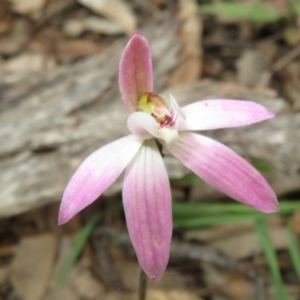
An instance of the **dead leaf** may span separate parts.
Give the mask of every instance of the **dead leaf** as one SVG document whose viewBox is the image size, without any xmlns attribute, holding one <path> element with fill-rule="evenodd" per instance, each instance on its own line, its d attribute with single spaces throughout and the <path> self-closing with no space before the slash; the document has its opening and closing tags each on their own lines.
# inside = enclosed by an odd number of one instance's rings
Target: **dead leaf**
<svg viewBox="0 0 300 300">
<path fill-rule="evenodd" d="M 110 21 L 102 18 L 96 17 L 88 17 L 85 21 L 85 28 L 93 32 L 100 33 L 108 34 L 110 35 L 123 33 L 124 32 L 122 26 L 119 24 L 115 22 Z"/>
<path fill-rule="evenodd" d="M 90 270 L 90 267 L 86 257 L 79 263 L 81 264 L 77 264 L 75 268 L 71 271 L 70 276 L 70 284 L 76 292 L 77 296 L 78 294 L 80 299 L 89 299 L 91 300 L 96 299 L 101 299 L 103 296 L 104 291 L 104 287 L 94 278 Z"/>
<path fill-rule="evenodd" d="M 103 284 L 97 280 L 93 275 L 91 271 L 91 265 L 87 257 L 88 256 L 83 255 L 81 259 L 73 266 L 68 276 L 64 285 L 58 290 L 57 285 L 58 279 L 65 265 L 66 260 L 69 258 L 73 250 L 74 245 L 69 237 L 64 236 L 60 241 L 58 254 L 58 258 L 56 262 L 50 283 L 49 290 L 46 300 L 66 300 L 70 299 L 75 300 L 84 299 L 88 300 L 101 299 L 107 299 L 104 295 L 104 289 Z M 74 223 L 71 227 L 75 227 L 71 231 L 78 226 L 78 219 L 75 225 Z"/>
<path fill-rule="evenodd" d="M 12 263 L 11 268 L 11 280 L 16 291 L 21 298 L 25 300 L 39 300 L 43 298 L 47 290 L 50 276 L 52 271 L 56 248 L 56 237 L 52 234 L 45 234 L 33 236 L 23 238 L 16 249 L 15 258 Z"/>
<path fill-rule="evenodd" d="M 11 11 L 9 3 L 6 1 L 1 1 L 0 7 L 1 5 L 0 12 L 0 35 L 4 34 L 10 31 L 12 26 L 13 16 L 12 12 Z"/>
<path fill-rule="evenodd" d="M 28 42 L 30 33 L 29 30 L 29 23 L 24 20 L 19 20 L 15 21 L 13 24 L 13 28 L 9 34 L 1 39 L 0 48 L 0 54 L 8 55 L 12 55 L 15 54 L 21 50 L 25 45 Z"/>
<path fill-rule="evenodd" d="M 1 266 L 0 271 L 0 295 L 5 297 L 4 295 L 8 294 L 11 288 L 9 276 L 9 271 L 10 271 L 8 266 Z"/>
<path fill-rule="evenodd" d="M 234 280 L 228 280 L 232 274 L 223 270 L 221 270 L 212 265 L 207 263 L 203 263 L 202 267 L 204 271 L 204 278 L 206 283 L 208 287 L 200 292 L 201 295 L 205 295 L 214 294 L 218 291 L 222 291 L 229 299 L 235 299 L 244 300 L 253 299 L 254 295 L 253 287 L 251 283 L 247 280 L 242 277 L 237 278 L 235 275 Z"/>
<path fill-rule="evenodd" d="M 123 257 L 114 262 L 114 266 L 120 277 L 123 287 L 128 291 L 136 291 L 138 286 L 137 285 L 139 279 L 140 269 L 139 265 L 135 262 L 127 260 Z M 183 275 L 176 271 L 168 268 L 165 272 L 163 277 L 157 282 L 149 281 L 149 288 L 158 288 L 171 289 L 175 287 L 184 290 L 186 285 L 186 281 Z"/>
<path fill-rule="evenodd" d="M 63 27 L 63 30 L 66 35 L 72 37 L 77 37 L 81 35 L 84 31 L 88 31 L 110 35 L 121 34 L 119 33 L 124 33 L 124 31 L 120 24 L 117 23 L 103 18 L 97 17 L 88 17 L 86 18 L 81 20 L 75 19 L 70 19 L 66 21 Z"/>
<path fill-rule="evenodd" d="M 192 292 L 192 291 L 181 290 L 177 288 L 171 290 L 167 290 L 149 289 L 147 292 L 147 299 L 152 300 L 201 300 L 197 294 Z M 137 295 L 135 294 L 128 298 L 128 300 L 133 300 L 137 299 Z"/>
<path fill-rule="evenodd" d="M 104 46 L 100 44 L 100 45 L 87 40 L 72 40 L 70 41 L 66 41 L 60 42 L 57 46 L 57 53 L 61 56 L 77 56 L 75 57 L 90 55 L 94 53 L 98 53 L 105 48 L 104 47 Z"/>
<path fill-rule="evenodd" d="M 256 88 L 259 84 L 261 88 L 266 88 L 269 82 L 262 83 L 263 75 L 268 71 L 264 67 L 261 59 L 259 54 L 254 50 L 245 50 L 240 57 L 237 62 L 237 82 L 249 88 Z"/>
<path fill-rule="evenodd" d="M 206 229 L 195 231 L 190 231 L 186 233 L 186 238 L 198 239 L 205 242 L 210 246 L 220 250 L 226 254 L 238 260 L 246 258 L 256 253 L 261 253 L 262 251 L 258 237 L 254 230 L 254 224 L 250 221 L 227 225 L 217 226 Z M 273 218 L 268 221 L 273 245 L 276 250 L 283 249 L 287 249 L 288 245 L 288 240 L 286 230 L 282 227 L 280 218 Z"/>
<path fill-rule="evenodd" d="M 85 22 L 84 20 L 76 19 L 68 19 L 70 20 L 66 20 L 63 25 L 63 30 L 64 34 L 70 37 L 79 37 L 85 30 Z"/>
<path fill-rule="evenodd" d="M 300 93 L 299 80 L 300 76 L 299 59 L 288 62 L 285 66 L 282 72 L 281 77 L 283 80 L 283 91 L 289 100 L 290 100 L 292 108 L 295 112 L 300 110 Z M 300 47 L 297 48 L 298 52 L 299 54 L 300 52 Z M 279 60 L 283 61 L 283 58 Z"/>
<path fill-rule="evenodd" d="M 39 71 L 48 70 L 52 68 L 56 65 L 54 60 L 53 58 L 42 53 L 35 53 L 23 52 L 23 53 L 8 60 L 3 64 L 3 69 L 5 73 L 35 72 Z"/>
<path fill-rule="evenodd" d="M 32 14 L 41 11 L 44 6 L 46 2 L 46 0 L 9 0 L 12 6 L 12 10 L 17 13 L 22 14 Z"/>
<path fill-rule="evenodd" d="M 291 218 L 291 225 L 294 231 L 298 234 L 300 233 L 300 213 L 295 213 Z"/>
<path fill-rule="evenodd" d="M 125 2 L 121 0 L 77 0 L 78 2 L 87 7 L 96 13 L 102 15 L 115 22 L 119 24 L 127 34 L 131 34 L 136 31 L 137 25 L 137 20 L 130 6 Z"/>
<path fill-rule="evenodd" d="M 197 1 L 193 0 L 180 0 L 179 3 L 180 9 L 179 14 L 179 18 L 182 22 L 182 25 L 180 29 L 179 37 L 183 44 L 183 46 L 178 58 L 179 62 L 179 65 L 168 81 L 169 84 L 174 85 L 180 83 L 184 83 L 193 82 L 197 80 L 201 76 L 202 70 L 202 50 L 201 46 L 202 40 L 201 41 L 202 31 L 202 21 L 198 12 L 198 6 Z"/>
</svg>

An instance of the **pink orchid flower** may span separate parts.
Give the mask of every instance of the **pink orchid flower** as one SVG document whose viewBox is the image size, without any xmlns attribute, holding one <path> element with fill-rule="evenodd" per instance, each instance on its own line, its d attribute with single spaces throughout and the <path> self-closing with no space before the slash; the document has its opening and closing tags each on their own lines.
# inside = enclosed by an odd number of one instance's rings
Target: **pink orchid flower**
<svg viewBox="0 0 300 300">
<path fill-rule="evenodd" d="M 168 101 L 153 93 L 152 65 L 150 48 L 146 39 L 139 34 L 134 34 L 126 46 L 120 61 L 119 84 L 123 102 L 130 113 L 127 124 L 132 134 L 108 144 L 92 153 L 81 165 L 71 179 L 63 195 L 59 215 L 59 224 L 65 223 L 75 215 L 98 198 L 119 176 L 125 170 L 123 189 L 123 202 L 129 234 L 142 269 L 154 281 L 160 279 L 164 272 L 169 258 L 172 228 L 171 191 L 167 172 L 158 145 L 163 146 L 182 163 L 208 183 L 232 198 L 263 212 L 270 213 L 279 210 L 275 194 L 261 174 L 242 158 L 225 146 L 207 137 L 189 131 L 236 127 L 251 124 L 274 117 L 274 113 L 262 106 L 249 101 L 229 100 L 210 100 L 200 101 L 180 108 L 172 95 Z"/>
</svg>

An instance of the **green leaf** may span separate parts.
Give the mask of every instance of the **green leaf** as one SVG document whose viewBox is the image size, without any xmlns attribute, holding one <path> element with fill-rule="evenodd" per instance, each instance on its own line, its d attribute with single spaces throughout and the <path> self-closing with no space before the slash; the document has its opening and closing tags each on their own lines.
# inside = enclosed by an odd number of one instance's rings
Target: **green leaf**
<svg viewBox="0 0 300 300">
<path fill-rule="evenodd" d="M 291 224 L 289 223 L 287 226 L 288 237 L 289 241 L 289 251 L 293 264 L 293 265 L 299 281 L 300 283 L 300 259 L 299 246 L 298 239 L 296 234 L 292 228 Z"/>
<path fill-rule="evenodd" d="M 256 231 L 260 241 L 265 256 L 270 269 L 271 275 L 273 279 L 275 286 L 278 295 L 281 300 L 289 300 L 290 298 L 286 290 L 283 282 L 282 281 L 281 275 L 275 252 L 272 243 L 265 221 L 262 219 L 257 219 L 255 223 L 255 225 Z"/>
<path fill-rule="evenodd" d="M 200 5 L 200 12 L 216 15 L 229 17 L 235 19 L 247 20 L 255 22 L 271 22 L 269 23 L 275 22 L 279 20 L 286 15 L 286 12 L 267 6 L 261 3 L 257 3 L 249 5 L 244 3 L 230 2 L 223 2 L 219 3 L 204 4 Z"/>
</svg>

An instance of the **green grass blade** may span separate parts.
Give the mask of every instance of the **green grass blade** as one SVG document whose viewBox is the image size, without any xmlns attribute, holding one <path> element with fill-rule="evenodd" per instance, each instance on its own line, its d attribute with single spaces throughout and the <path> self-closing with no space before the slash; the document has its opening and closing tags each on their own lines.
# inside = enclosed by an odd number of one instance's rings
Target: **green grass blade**
<svg viewBox="0 0 300 300">
<path fill-rule="evenodd" d="M 250 207 L 237 203 L 222 204 L 218 203 L 201 203 L 179 202 L 173 202 L 173 214 L 176 216 L 189 217 L 202 215 L 213 214 L 222 214 L 226 213 L 235 214 L 241 214 L 258 213 L 257 211 Z M 296 211 L 300 211 L 300 200 L 296 201 L 280 201 L 280 214 L 287 214 L 292 213 Z M 271 215 L 276 215 L 275 213 Z"/>
<path fill-rule="evenodd" d="M 57 283 L 58 288 L 61 288 L 65 283 L 67 279 L 72 267 L 76 262 L 82 251 L 86 243 L 97 223 L 102 219 L 103 215 L 104 214 L 102 214 L 92 218 L 81 230 L 78 235 L 75 242 L 70 255 L 69 256 L 66 262 L 63 267 L 61 272 L 58 278 L 58 285 Z"/>
<path fill-rule="evenodd" d="M 259 217 L 260 218 L 266 218 L 274 216 L 272 215 L 265 214 L 254 212 L 256 213 L 240 214 L 226 214 L 218 215 L 204 216 L 184 218 L 174 215 L 173 219 L 174 221 L 174 227 L 177 228 L 186 229 L 199 228 L 219 225 L 223 224 L 243 222 L 249 220 L 255 220 Z"/>
<path fill-rule="evenodd" d="M 255 210 L 247 206 L 233 203 L 228 204 L 212 203 L 202 203 L 180 202 L 173 202 L 173 213 L 178 215 L 185 216 L 195 216 L 201 214 L 205 215 L 209 214 L 228 213 L 248 213 L 255 212 Z"/>
<path fill-rule="evenodd" d="M 255 223 L 256 232 L 259 238 L 265 256 L 275 285 L 276 291 L 277 289 L 278 297 L 282 300 L 290 300 L 290 298 L 286 290 L 283 282 L 282 281 L 281 275 L 279 267 L 277 260 L 276 254 L 274 250 L 270 236 L 265 221 L 262 219 L 257 219 Z"/>
<path fill-rule="evenodd" d="M 247 20 L 255 22 L 262 22 L 264 23 L 271 22 L 269 23 L 276 22 L 282 18 L 286 15 L 286 11 L 281 11 L 267 6 L 261 3 L 257 3 L 250 5 L 246 5 L 245 3 L 231 2 L 219 2 L 221 3 L 216 3 L 202 4 L 199 6 L 200 12 L 214 15 L 225 16 L 235 19 L 243 20 Z"/>
<path fill-rule="evenodd" d="M 289 241 L 289 251 L 292 261 L 295 271 L 299 281 L 300 283 L 300 256 L 298 239 L 296 234 L 292 228 L 291 224 L 289 223 L 287 226 L 288 237 Z"/>
<path fill-rule="evenodd" d="M 267 174 L 272 172 L 275 171 L 275 168 L 268 163 L 263 161 L 256 160 L 252 160 L 251 163 L 253 167 L 257 169 L 260 173 Z"/>
<path fill-rule="evenodd" d="M 118 203 L 110 206 L 103 212 L 97 215 L 90 219 L 86 225 L 81 229 L 76 239 L 70 255 L 69 256 L 60 273 L 58 277 L 57 287 L 60 288 L 64 285 L 67 279 L 72 267 L 76 262 L 82 252 L 83 249 L 85 245 L 93 230 L 99 221 L 103 218 L 105 214 L 116 211 L 120 210 L 122 207 L 122 203 Z"/>
</svg>

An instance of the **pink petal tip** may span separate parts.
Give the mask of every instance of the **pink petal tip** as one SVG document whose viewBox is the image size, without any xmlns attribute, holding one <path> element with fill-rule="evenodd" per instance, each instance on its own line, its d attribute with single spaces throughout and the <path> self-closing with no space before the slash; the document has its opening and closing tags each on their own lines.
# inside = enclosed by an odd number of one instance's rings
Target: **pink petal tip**
<svg viewBox="0 0 300 300">
<path fill-rule="evenodd" d="M 142 144 L 142 142 L 134 136 L 130 135 L 108 144 L 94 152 L 84 160 L 71 179 L 64 192 L 61 203 L 59 213 L 58 222 L 60 225 L 66 223 L 75 215 L 98 198 L 119 176 L 138 151 Z"/>
<path fill-rule="evenodd" d="M 151 52 L 149 44 L 147 40 L 141 34 L 135 33 L 131 38 L 125 48 L 122 55 L 119 66 L 119 86 L 122 97 L 123 102 L 130 113 L 136 110 L 138 102 L 142 95 L 147 92 L 152 92 L 153 88 L 153 82 L 152 65 Z"/>
<path fill-rule="evenodd" d="M 212 186 L 226 194 L 232 198 L 263 212 L 270 213 L 278 211 L 278 204 L 276 195 L 262 175 L 245 160 L 230 149 L 224 145 L 207 137 L 191 133 L 181 133 L 180 138 L 173 143 L 165 146 L 173 155 L 187 167 Z"/>
<path fill-rule="evenodd" d="M 165 166 L 160 153 L 153 139 L 146 141 L 134 159 L 126 169 L 123 188 L 123 200 L 126 219 L 129 234 L 138 258 L 139 263 L 149 278 L 155 281 L 159 280 L 162 276 L 166 268 L 169 259 L 171 238 L 172 234 L 172 219 L 171 196 L 169 181 Z"/>
<path fill-rule="evenodd" d="M 183 113 L 186 115 L 186 120 L 180 124 L 180 130 L 209 130 L 223 128 L 236 127 L 243 126 L 263 121 L 274 117 L 276 113 L 261 105 L 250 101 L 232 100 L 226 100 L 217 99 L 213 100 L 206 100 L 193 103 L 182 108 Z"/>
</svg>

